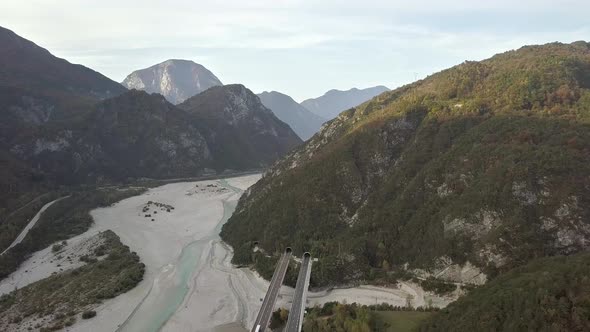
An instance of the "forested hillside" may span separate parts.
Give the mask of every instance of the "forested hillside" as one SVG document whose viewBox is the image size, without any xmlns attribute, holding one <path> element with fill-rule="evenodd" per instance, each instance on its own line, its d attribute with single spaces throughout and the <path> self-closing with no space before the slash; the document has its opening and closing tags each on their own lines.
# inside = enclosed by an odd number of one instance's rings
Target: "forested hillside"
<svg viewBox="0 0 590 332">
<path fill-rule="evenodd" d="M 41 193 L 48 191 L 53 184 L 46 178 L 46 174 L 35 165 L 27 162 L 15 155 L 12 149 L 17 142 L 24 140 L 33 140 L 45 128 L 51 128 L 65 121 L 75 121 L 91 111 L 93 105 L 106 98 L 116 96 L 127 91 L 123 86 L 86 67 L 70 63 L 53 55 L 47 50 L 7 29 L 0 27 L 0 113 L 2 117 L 0 124 L 0 189 L 0 221 L 9 218 L 11 210 L 29 202 Z"/>
<path fill-rule="evenodd" d="M 573 331 L 590 331 L 590 278 L 590 254 L 584 253 L 567 257 L 561 256 L 539 259 L 503 275 L 481 287 L 435 314 L 419 329 L 423 331 Z"/>
<path fill-rule="evenodd" d="M 197 176 L 206 172 L 233 170 L 250 170 L 267 166 L 301 142 L 294 132 L 263 106 L 255 95 L 244 87 L 229 85 L 218 87 L 220 93 L 206 92 L 190 99 L 177 107 L 171 104 L 160 95 L 134 90 L 96 104 L 89 113 L 78 120 L 44 127 L 32 137 L 24 137 L 14 142 L 11 149 L 13 155 L 30 164 L 36 165 L 38 170 L 54 182 L 62 184 L 99 183 L 145 177 L 156 178 Z M 246 100 L 253 101 L 247 105 Z"/>
<path fill-rule="evenodd" d="M 222 230 L 222 236 L 236 251 L 235 261 L 246 265 L 262 258 L 249 254 L 253 241 L 267 252 L 278 252 L 288 244 L 298 253 L 308 250 L 319 260 L 312 275 L 312 284 L 324 285 L 363 280 L 375 280 L 405 274 L 427 277 L 431 275 L 450 281 L 481 284 L 497 275 L 539 257 L 574 253 L 589 248 L 590 237 L 590 43 L 578 42 L 571 44 L 551 44 L 527 47 L 497 55 L 481 62 L 466 62 L 417 82 L 383 94 L 364 104 L 342 113 L 305 144 L 277 163 L 240 201 L 235 213 Z"/>
</svg>

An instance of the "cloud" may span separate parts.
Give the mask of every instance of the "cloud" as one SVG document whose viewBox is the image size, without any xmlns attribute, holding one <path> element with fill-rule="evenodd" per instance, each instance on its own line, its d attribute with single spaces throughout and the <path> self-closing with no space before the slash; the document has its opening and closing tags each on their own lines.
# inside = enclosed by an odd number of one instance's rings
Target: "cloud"
<svg viewBox="0 0 590 332">
<path fill-rule="evenodd" d="M 58 2 L 47 0 L 5 0 L 0 3 L 0 22 L 17 33 L 40 44 L 57 55 L 93 68 L 119 81 L 132 71 L 169 58 L 189 58 L 208 66 L 225 81 L 242 82 L 255 89 L 283 89 L 295 96 L 318 95 L 330 88 L 344 88 L 380 83 L 395 86 L 413 80 L 415 71 L 422 76 L 468 59 L 478 60 L 502 51 L 519 47 L 525 44 L 588 39 L 590 32 L 586 13 L 590 11 L 590 1 L 565 0 L 558 5 L 549 0 L 441 1 L 429 0 L 425 1 L 261 0 L 248 1 L 226 0 L 201 1 L 187 0 L 134 0 L 118 1 L 62 0 Z"/>
</svg>

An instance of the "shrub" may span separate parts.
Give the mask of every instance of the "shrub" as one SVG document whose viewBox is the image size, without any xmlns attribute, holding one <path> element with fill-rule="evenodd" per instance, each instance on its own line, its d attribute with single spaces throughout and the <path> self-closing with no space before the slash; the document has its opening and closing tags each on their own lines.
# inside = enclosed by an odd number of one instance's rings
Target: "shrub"
<svg viewBox="0 0 590 332">
<path fill-rule="evenodd" d="M 71 317 L 69 318 L 64 322 L 65 326 L 71 326 L 76 322 L 76 318 L 75 317 Z"/>
<path fill-rule="evenodd" d="M 418 281 L 424 290 L 433 292 L 439 295 L 443 295 L 454 291 L 457 289 L 457 285 L 450 283 L 438 280 L 432 277 L 427 278 L 429 279 Z"/>
<path fill-rule="evenodd" d="M 63 249 L 64 246 L 61 244 L 54 244 L 52 247 L 52 252 L 55 253 L 56 253 Z"/>
<path fill-rule="evenodd" d="M 87 310 L 89 311 L 84 311 L 82 314 L 82 318 L 84 319 L 88 319 L 92 318 L 96 316 L 96 311 L 92 310 Z"/>
</svg>

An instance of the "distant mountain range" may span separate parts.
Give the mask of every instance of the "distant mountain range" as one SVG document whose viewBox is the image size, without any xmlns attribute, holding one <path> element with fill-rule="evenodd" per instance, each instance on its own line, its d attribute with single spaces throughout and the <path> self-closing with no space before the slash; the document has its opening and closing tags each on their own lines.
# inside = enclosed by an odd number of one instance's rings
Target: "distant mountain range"
<svg viewBox="0 0 590 332">
<path fill-rule="evenodd" d="M 289 124 L 292 129 L 296 132 L 301 139 L 306 140 L 318 132 L 322 124 L 327 121 L 327 120 L 313 113 L 295 101 L 289 96 L 275 91 L 259 93 L 258 96 L 266 107 L 272 110 L 277 117 L 283 121 Z"/>
<path fill-rule="evenodd" d="M 342 111 L 360 104 L 383 92 L 388 90 L 384 85 L 371 88 L 363 89 L 351 89 L 347 91 L 331 90 L 322 96 L 314 99 L 308 99 L 300 105 L 287 95 L 275 91 L 265 92 L 258 94 L 265 106 L 273 111 L 278 118 L 289 125 L 301 139 L 306 140 L 315 134 L 324 122 L 336 116 Z M 130 89 L 144 90 L 149 93 L 158 93 L 162 95 L 170 102 L 178 105 L 187 99 L 200 93 L 211 87 L 223 85 L 221 81 L 210 71 L 202 65 L 189 60 L 171 59 L 144 69 L 134 71 L 125 78 L 122 85 Z"/>
<path fill-rule="evenodd" d="M 382 86 L 370 87 L 372 88 L 360 89 L 354 88 L 346 91 L 336 90 L 330 90 L 320 97 L 307 99 L 301 102 L 301 105 L 312 112 L 326 119 L 333 119 L 340 113 L 351 108 L 359 105 L 384 92 L 389 91 L 388 87 Z"/>
<path fill-rule="evenodd" d="M 192 61 L 186 60 L 171 59 L 144 69 L 137 70 L 128 75 L 121 84 L 130 89 L 134 89 L 143 90 L 149 93 L 158 93 L 162 95 L 170 102 L 174 104 L 178 104 L 195 95 L 211 87 L 222 85 L 221 81 L 210 71 L 203 66 Z"/>
</svg>

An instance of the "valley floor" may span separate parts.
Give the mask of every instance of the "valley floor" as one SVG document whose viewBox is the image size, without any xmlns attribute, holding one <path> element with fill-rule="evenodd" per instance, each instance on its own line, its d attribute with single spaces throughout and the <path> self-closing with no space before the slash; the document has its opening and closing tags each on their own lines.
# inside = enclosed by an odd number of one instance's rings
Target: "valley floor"
<svg viewBox="0 0 590 332">
<path fill-rule="evenodd" d="M 261 175 L 249 175 L 235 178 L 194 182 L 174 183 L 151 189 L 144 194 L 123 200 L 110 207 L 93 210 L 94 225 L 85 233 L 67 241 L 72 251 L 81 250 L 99 232 L 109 229 L 114 231 L 131 250 L 137 252 L 146 267 L 144 279 L 137 287 L 113 299 L 107 300 L 96 309 L 97 317 L 80 321 L 67 330 L 97 332 L 110 331 L 238 331 L 251 327 L 269 283 L 248 268 L 234 268 L 231 264 L 232 251 L 218 236 L 221 227 L 231 215 L 242 192 L 258 180 Z M 454 299 L 435 296 L 425 292 L 418 286 L 412 283 L 402 283 L 399 288 L 385 288 L 366 286 L 308 294 L 308 305 L 322 304 L 331 301 L 366 304 L 387 303 L 403 306 L 409 302 L 414 306 L 431 305 L 441 307 L 445 306 Z M 59 270 L 72 267 L 65 265 L 59 267 L 48 248 L 35 254 L 11 277 L 2 282 L 0 289 L 6 292 L 14 288 L 16 280 L 21 280 L 19 287 L 24 287 L 23 280 L 28 283 Z M 289 308 L 293 289 L 288 287 L 283 287 L 276 305 Z"/>
</svg>

